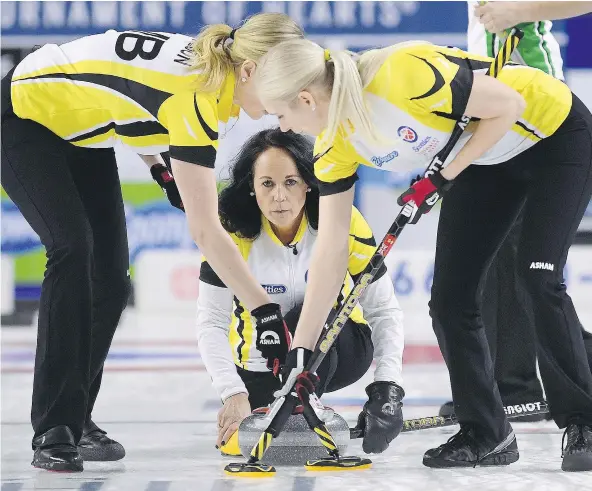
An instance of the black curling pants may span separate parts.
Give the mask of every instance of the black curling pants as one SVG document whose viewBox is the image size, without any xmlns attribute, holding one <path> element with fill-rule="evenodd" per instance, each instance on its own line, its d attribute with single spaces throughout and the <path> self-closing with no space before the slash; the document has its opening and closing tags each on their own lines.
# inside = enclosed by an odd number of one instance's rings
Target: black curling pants
<svg viewBox="0 0 592 491">
<path fill-rule="evenodd" d="M 554 419 L 561 428 L 572 422 L 592 424 L 592 378 L 578 317 L 563 282 L 562 274 L 568 252 L 585 209 L 592 195 L 592 115 L 574 95 L 572 111 L 557 132 L 505 163 L 488 166 L 472 165 L 458 176 L 453 187 L 443 199 L 438 231 L 435 269 L 430 310 L 436 335 L 449 371 L 455 411 L 460 423 L 478 426 L 483 437 L 495 442 L 501 441 L 509 430 L 495 378 L 492 360 L 482 321 L 481 284 L 496 253 L 521 210 L 524 218 L 517 253 L 517 270 L 532 308 L 537 340 L 537 351 L 541 376 Z"/>
<path fill-rule="evenodd" d="M 110 149 L 90 149 L 75 147 L 36 122 L 21 119 L 13 113 L 10 96 L 11 72 L 2 80 L 1 177 L 2 186 L 41 240 L 46 250 L 47 261 L 40 300 L 31 416 L 35 437 L 58 425 L 69 426 L 77 441 L 81 436 L 85 422 L 89 418 L 100 387 L 104 363 L 115 331 L 130 292 L 129 259 L 124 209 L 114 152 Z"/>
</svg>

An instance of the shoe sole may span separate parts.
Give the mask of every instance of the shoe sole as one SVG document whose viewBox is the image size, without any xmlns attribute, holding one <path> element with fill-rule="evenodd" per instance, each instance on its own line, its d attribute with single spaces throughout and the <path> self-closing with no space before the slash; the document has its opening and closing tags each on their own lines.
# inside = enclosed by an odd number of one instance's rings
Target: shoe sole
<svg viewBox="0 0 592 491">
<path fill-rule="evenodd" d="M 80 472 L 84 471 L 82 463 L 76 464 L 61 462 L 43 464 L 37 463 L 32 462 L 31 465 L 38 469 L 46 470 L 52 472 L 58 472 L 69 473 Z"/>
<path fill-rule="evenodd" d="M 570 455 L 563 459 L 561 469 L 567 472 L 571 472 L 592 471 L 592 455 L 588 454 L 576 455 Z"/>
<path fill-rule="evenodd" d="M 432 468 L 446 468 L 469 467 L 505 466 L 513 463 L 519 460 L 519 455 L 518 451 L 508 451 L 488 457 L 478 462 L 454 461 L 443 459 L 434 458 L 423 456 L 423 465 Z"/>
</svg>

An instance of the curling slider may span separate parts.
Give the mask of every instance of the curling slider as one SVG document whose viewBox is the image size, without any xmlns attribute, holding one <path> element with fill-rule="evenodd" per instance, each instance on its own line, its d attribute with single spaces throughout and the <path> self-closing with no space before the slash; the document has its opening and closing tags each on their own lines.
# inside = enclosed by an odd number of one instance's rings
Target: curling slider
<svg viewBox="0 0 592 491">
<path fill-rule="evenodd" d="M 276 470 L 273 466 L 254 463 L 231 463 L 224 467 L 224 470 L 226 474 L 239 477 L 250 477 L 255 478 L 275 476 Z"/>
</svg>

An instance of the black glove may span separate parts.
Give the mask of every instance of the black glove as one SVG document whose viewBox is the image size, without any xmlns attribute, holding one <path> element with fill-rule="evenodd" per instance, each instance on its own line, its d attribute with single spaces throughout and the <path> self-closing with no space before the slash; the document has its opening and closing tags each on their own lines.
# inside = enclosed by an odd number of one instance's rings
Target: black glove
<svg viewBox="0 0 592 491">
<path fill-rule="evenodd" d="M 369 384 L 365 391 L 369 398 L 358 418 L 356 429 L 362 430 L 364 435 L 362 447 L 365 453 L 382 453 L 387 449 L 391 441 L 398 436 L 403 427 L 402 400 L 405 394 L 403 389 L 394 382 L 379 381 Z"/>
<path fill-rule="evenodd" d="M 279 374 L 280 366 L 284 364 L 290 345 L 292 341 L 292 337 L 281 314 L 280 305 L 273 303 L 269 303 L 252 310 L 251 315 L 256 319 L 256 330 L 257 334 L 256 347 L 267 360 L 267 365 L 268 369 L 272 370 L 276 376 Z"/>
<path fill-rule="evenodd" d="M 284 388 L 293 386 L 301 402 L 307 403 L 309 399 L 309 395 L 315 391 L 320 381 L 319 377 L 315 373 L 304 370 L 313 352 L 305 348 L 299 347 L 289 351 L 286 358 L 285 363 L 281 371 L 281 380 Z"/>
<path fill-rule="evenodd" d="M 172 206 L 184 211 L 183 204 L 175 181 L 172 173 L 168 168 L 161 164 L 155 164 L 150 169 L 152 177 L 163 190 Z"/>
<path fill-rule="evenodd" d="M 399 196 L 397 203 L 402 207 L 410 201 L 414 201 L 418 209 L 412 218 L 409 223 L 415 224 L 423 214 L 427 214 L 447 190 L 452 186 L 452 182 L 443 177 L 439 171 L 427 177 L 418 176 L 412 180 L 409 189 Z"/>
</svg>

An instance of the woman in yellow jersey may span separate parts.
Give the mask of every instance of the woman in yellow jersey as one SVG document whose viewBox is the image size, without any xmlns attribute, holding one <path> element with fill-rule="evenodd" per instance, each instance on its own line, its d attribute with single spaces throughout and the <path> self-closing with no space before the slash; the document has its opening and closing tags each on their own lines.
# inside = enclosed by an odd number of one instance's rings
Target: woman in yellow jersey
<svg viewBox="0 0 592 491">
<path fill-rule="evenodd" d="M 218 142 L 242 108 L 251 118 L 259 118 L 264 112 L 253 90 L 252 73 L 258 59 L 278 42 L 303 37 L 300 27 L 283 14 L 254 15 L 236 29 L 221 24 L 205 27 L 196 39 L 177 34 L 140 31 L 109 31 L 60 45 L 48 44 L 29 55 L 2 80 L 2 185 L 38 235 L 47 251 L 47 267 L 42 287 L 32 409 L 34 466 L 54 470 L 82 471 L 83 460 L 115 460 L 123 457 L 123 447 L 109 438 L 90 419 L 100 382 L 103 364 L 129 292 L 128 255 L 124 211 L 113 148 L 116 141 L 143 155 L 173 203 L 185 209 L 191 235 L 224 281 L 267 327 L 287 338 L 279 308 L 254 278 L 219 221 L 214 163 Z M 179 196 L 172 196 L 176 191 L 171 175 L 156 155 L 169 150 Z M 269 348 L 270 354 L 281 360 L 287 351 L 287 341 Z"/>
<path fill-rule="evenodd" d="M 440 216 L 430 311 L 438 340 L 449 370 L 456 413 L 462 430 L 442 446 L 425 452 L 423 463 L 431 467 L 505 465 L 518 460 L 518 447 L 499 398 L 480 314 L 480 283 L 493 257 L 520 209 L 524 207 L 524 227 L 520 242 L 519 265 L 533 308 L 536 322 L 540 370 L 554 421 L 567 431 L 562 466 L 564 470 L 592 470 L 592 379 L 575 310 L 563 283 L 562 273 L 569 247 L 592 192 L 592 115 L 566 85 L 537 69 L 516 65 L 504 67 L 497 80 L 483 74 L 492 60 L 456 49 L 415 42 L 367 52 L 355 59 L 346 52 L 330 52 L 304 39 L 280 44 L 259 61 L 255 78 L 265 110 L 278 116 L 282 130 L 305 131 L 317 135 L 315 174 L 321 182 L 320 223 L 316 248 L 311 261 L 307 293 L 292 347 L 313 348 L 345 271 L 347 259 L 347 233 L 358 164 L 395 171 L 426 166 L 448 140 L 455 123 L 464 114 L 480 120 L 469 127 L 440 172 L 414 183 L 400 198 L 401 204 L 413 199 L 418 206 L 418 213 L 427 213 L 436 202 L 436 193 L 445 193 Z M 396 210 L 379 210 L 394 215 Z"/>
<path fill-rule="evenodd" d="M 281 307 L 290 331 L 295 331 L 306 288 L 311 254 L 318 230 L 319 191 L 313 168 L 313 145 L 306 137 L 275 128 L 259 132 L 246 142 L 232 166 L 230 183 L 220 195 L 220 212 L 223 226 L 231 235 L 256 278 Z M 384 265 L 361 300 L 361 307 L 356 307 L 330 353 L 318 369 L 320 384 L 317 395 L 349 386 L 365 374 L 374 358 L 376 362 L 373 382 L 366 389 L 369 399 L 359 419 L 365 430 L 363 448 L 379 454 L 402 429 L 402 369 L 403 335 L 402 314 L 395 295 L 392 281 Z M 271 403 L 282 384 L 267 368 L 267 361 L 262 352 L 264 336 L 257 334 L 251 314 L 204 260 L 201 267 L 197 315 L 197 328 L 200 353 L 213 384 L 223 404 L 218 416 L 218 445 L 224 445 L 251 410 Z M 350 290 L 352 282 L 366 266 L 376 247 L 372 231 L 358 210 L 354 208 L 349 228 L 347 273 L 345 282 L 337 300 L 341 301 Z M 392 411 L 387 414 L 380 410 L 387 401 L 391 403 Z"/>
</svg>

